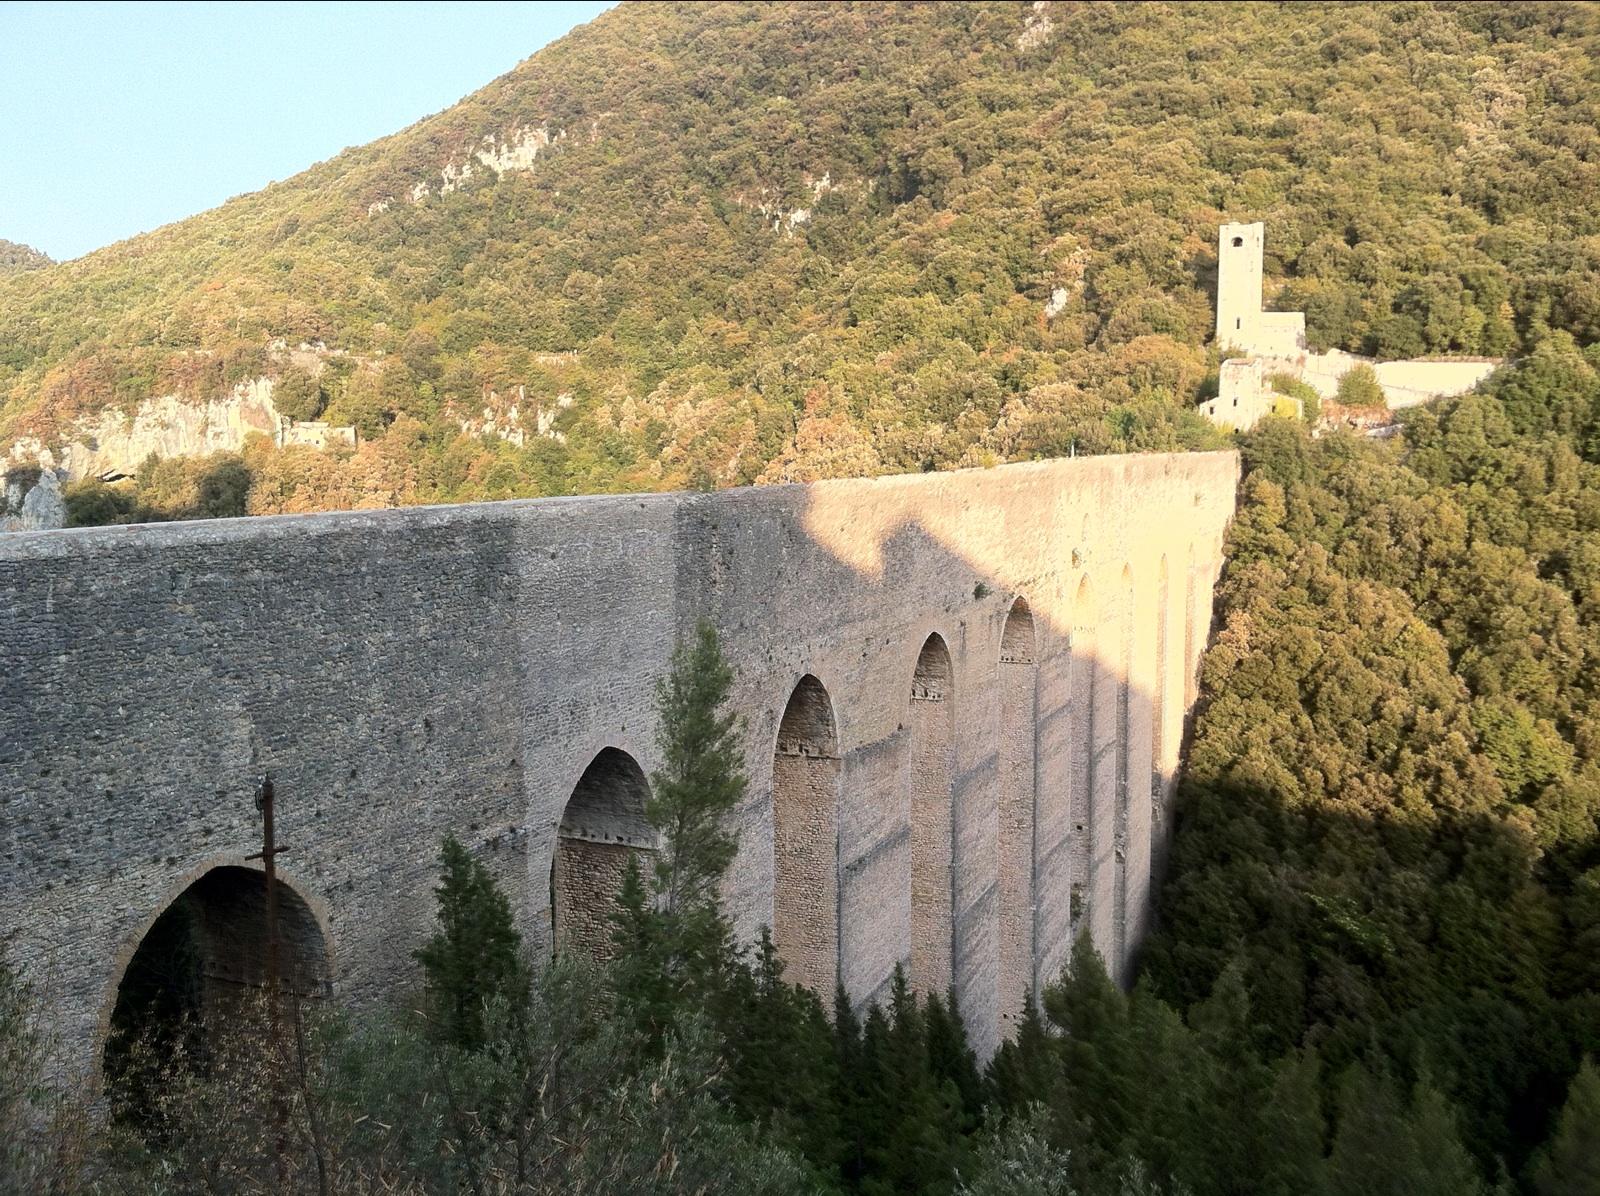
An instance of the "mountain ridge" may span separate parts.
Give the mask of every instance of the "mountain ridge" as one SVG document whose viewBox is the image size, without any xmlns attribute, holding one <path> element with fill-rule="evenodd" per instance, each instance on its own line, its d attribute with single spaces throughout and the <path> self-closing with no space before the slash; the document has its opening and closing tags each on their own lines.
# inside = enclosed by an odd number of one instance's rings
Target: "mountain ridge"
<svg viewBox="0 0 1600 1196">
<path fill-rule="evenodd" d="M 1216 368 L 1209 339 L 1214 224 L 1227 217 L 1268 220 L 1269 305 L 1305 309 L 1314 342 L 1382 355 L 1517 352 L 1556 327 L 1588 341 L 1600 330 L 1600 219 L 1578 197 L 1600 187 L 1595 12 L 1571 6 L 1376 5 L 1330 13 L 1239 5 L 1220 23 L 1208 7 L 985 3 L 950 6 L 631 6 L 605 13 L 443 112 L 201 215 L 38 274 L 0 280 L 0 437 L 59 436 L 75 417 L 167 394 L 210 397 L 251 378 L 282 378 L 269 343 L 327 347 L 299 414 L 357 427 L 368 443 L 330 467 L 373 501 L 409 502 L 744 482 L 944 467 L 1080 451 L 1205 446 L 1216 436 L 1191 410 Z M 334 501 L 289 475 L 331 466 L 261 452 L 252 466 L 297 505 Z M 508 411 L 520 395 L 521 445 L 472 431 Z"/>
</svg>

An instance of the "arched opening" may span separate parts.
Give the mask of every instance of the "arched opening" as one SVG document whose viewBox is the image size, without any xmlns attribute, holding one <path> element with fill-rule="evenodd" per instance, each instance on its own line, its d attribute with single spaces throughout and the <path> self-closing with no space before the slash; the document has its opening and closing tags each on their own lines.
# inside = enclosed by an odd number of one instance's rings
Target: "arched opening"
<svg viewBox="0 0 1600 1196">
<path fill-rule="evenodd" d="M 795 685 L 779 726 L 773 764 L 774 880 L 773 939 L 790 979 L 811 989 L 830 1001 L 838 978 L 838 812 L 840 764 L 836 724 L 827 690 L 814 676 L 806 675 Z"/>
<path fill-rule="evenodd" d="M 609 746 L 598 753 L 584 771 L 567 802 L 558 831 L 551 876 L 552 943 L 557 952 L 579 952 L 599 962 L 611 957 L 613 947 L 611 919 L 630 857 L 655 850 L 656 836 L 644 813 L 651 793 L 644 773 L 632 755 Z"/>
<path fill-rule="evenodd" d="M 1081 580 L 1074 599 L 1070 670 L 1071 714 L 1071 742 L 1069 768 L 1070 847 L 1069 854 L 1069 943 L 1077 939 L 1086 924 L 1091 895 L 1094 800 L 1096 727 L 1095 690 L 1100 669 L 1096 645 L 1097 615 L 1094 590 L 1088 576 Z"/>
<path fill-rule="evenodd" d="M 953 946 L 952 801 L 954 720 L 953 703 L 953 672 L 948 650 L 942 637 L 934 633 L 923 643 L 912 678 L 908 718 L 910 767 L 911 924 L 910 983 L 916 993 L 943 995 L 951 985 Z"/>
<path fill-rule="evenodd" d="M 1192 709 L 1196 699 L 1199 658 L 1198 646 L 1196 640 L 1198 587 L 1194 547 L 1191 542 L 1188 547 L 1185 577 L 1184 612 L 1183 685 L 1183 707 L 1186 713 Z"/>
<path fill-rule="evenodd" d="M 1234 236 L 1232 239 L 1232 246 L 1236 248 L 1243 247 L 1244 243 L 1244 240 L 1242 236 Z"/>
<path fill-rule="evenodd" d="M 103 1070 L 114 1115 L 138 1123 L 147 1122 L 154 1106 L 152 1085 L 161 1084 L 165 1068 L 182 1065 L 204 1068 L 221 1033 L 253 1033 L 264 1029 L 263 1013 L 274 945 L 279 993 L 293 1002 L 326 997 L 332 981 L 328 945 L 318 919 L 302 897 L 281 879 L 276 882 L 276 931 L 269 930 L 265 877 L 260 870 L 239 866 L 221 866 L 204 873 L 165 908 L 142 938 L 119 982 L 103 1056 Z"/>
<path fill-rule="evenodd" d="M 1124 974 L 1130 940 L 1130 877 L 1140 878 L 1141 885 L 1148 868 L 1148 823 L 1142 810 L 1134 814 L 1134 712 L 1132 707 L 1136 597 L 1131 569 L 1125 565 L 1119 581 L 1114 618 L 1117 649 L 1116 670 L 1109 693 L 1114 702 L 1115 780 L 1111 866 L 1113 878 L 1113 920 L 1107 964 L 1114 979 Z M 1135 856 L 1144 852 L 1144 866 L 1136 866 Z"/>
<path fill-rule="evenodd" d="M 1035 979 L 1035 897 L 1037 869 L 1036 817 L 1036 710 L 1037 676 L 1034 620 L 1027 602 L 1019 596 L 1013 604 L 1004 624 L 1001 640 L 998 683 L 1000 708 L 998 756 L 999 784 L 999 994 L 1002 1025 L 1010 1028 L 1019 1017 Z"/>
<path fill-rule="evenodd" d="M 1169 740 L 1174 738 L 1176 729 L 1169 706 L 1172 698 L 1171 672 L 1170 599 L 1170 583 L 1168 561 L 1165 554 L 1160 558 L 1158 578 L 1156 647 L 1150 791 L 1152 836 L 1152 883 L 1158 882 L 1164 873 L 1169 824 L 1167 801 L 1170 779 L 1175 767 L 1175 753 Z"/>
</svg>

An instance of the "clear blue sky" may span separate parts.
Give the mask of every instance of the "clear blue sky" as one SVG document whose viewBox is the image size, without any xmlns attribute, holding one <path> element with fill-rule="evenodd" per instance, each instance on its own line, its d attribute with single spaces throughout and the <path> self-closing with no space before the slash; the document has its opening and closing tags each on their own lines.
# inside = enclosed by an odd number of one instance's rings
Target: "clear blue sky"
<svg viewBox="0 0 1600 1196">
<path fill-rule="evenodd" d="M 508 70 L 534 51 L 611 6 L 609 2 L 479 3 L 22 3 L 0 0 L 0 236 L 65 259 L 201 211 L 439 111 Z"/>
</svg>

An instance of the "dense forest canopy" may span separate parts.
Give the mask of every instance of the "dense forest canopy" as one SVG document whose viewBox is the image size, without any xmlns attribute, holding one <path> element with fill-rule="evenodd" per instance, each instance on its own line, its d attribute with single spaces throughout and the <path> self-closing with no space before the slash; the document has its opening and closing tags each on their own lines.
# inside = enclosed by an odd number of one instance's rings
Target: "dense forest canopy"
<svg viewBox="0 0 1600 1196">
<path fill-rule="evenodd" d="M 1426 353 L 1521 354 L 1552 328 L 1591 342 L 1600 329 L 1600 10 L 1588 4 L 1047 4 L 628 4 L 581 28 L 446 112 L 213 211 L 62 265 L 0 279 L 0 435 L 56 434 L 69 417 L 170 392 L 198 399 L 260 374 L 279 376 L 293 414 L 357 425 L 368 443 L 342 458 L 258 445 L 243 463 L 250 511 L 680 486 L 922 469 L 1086 451 L 1174 448 L 1214 442 L 1189 406 L 1208 383 L 1215 226 L 1223 219 L 1267 220 L 1269 304 L 1306 311 L 1312 343 L 1398 357 Z M 192 476 L 153 489 L 156 510 L 202 510 Z M 325 368 L 312 379 L 267 346 L 326 345 Z M 528 431 L 523 446 L 478 435 L 485 406 Z"/>
</svg>

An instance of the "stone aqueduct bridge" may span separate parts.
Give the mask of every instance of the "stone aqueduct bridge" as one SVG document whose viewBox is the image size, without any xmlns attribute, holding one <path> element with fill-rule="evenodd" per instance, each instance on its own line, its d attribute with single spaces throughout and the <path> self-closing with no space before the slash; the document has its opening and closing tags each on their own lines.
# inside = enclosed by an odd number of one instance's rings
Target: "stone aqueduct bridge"
<svg viewBox="0 0 1600 1196">
<path fill-rule="evenodd" d="M 1029 987 L 1057 973 L 1082 926 L 1118 969 L 1140 939 L 1239 470 L 1233 453 L 1088 458 L 948 473 L 692 494 L 589 497 L 0 536 L 0 932 L 45 991 L 60 1033 L 81 1067 L 97 1058 L 127 969 L 180 908 L 208 991 L 263 981 L 258 778 L 275 776 L 289 961 L 302 988 L 366 1001 L 418 980 L 410 952 L 431 929 L 439 842 L 451 831 L 497 871 L 533 944 L 592 947 L 626 853 L 652 844 L 640 810 L 657 757 L 653 695 L 675 640 L 709 618 L 733 667 L 750 783 L 725 899 L 742 935 L 769 923 L 793 977 L 866 1000 L 882 994 L 898 961 L 923 990 L 955 985 L 979 1050 L 992 1050 Z"/>
</svg>

